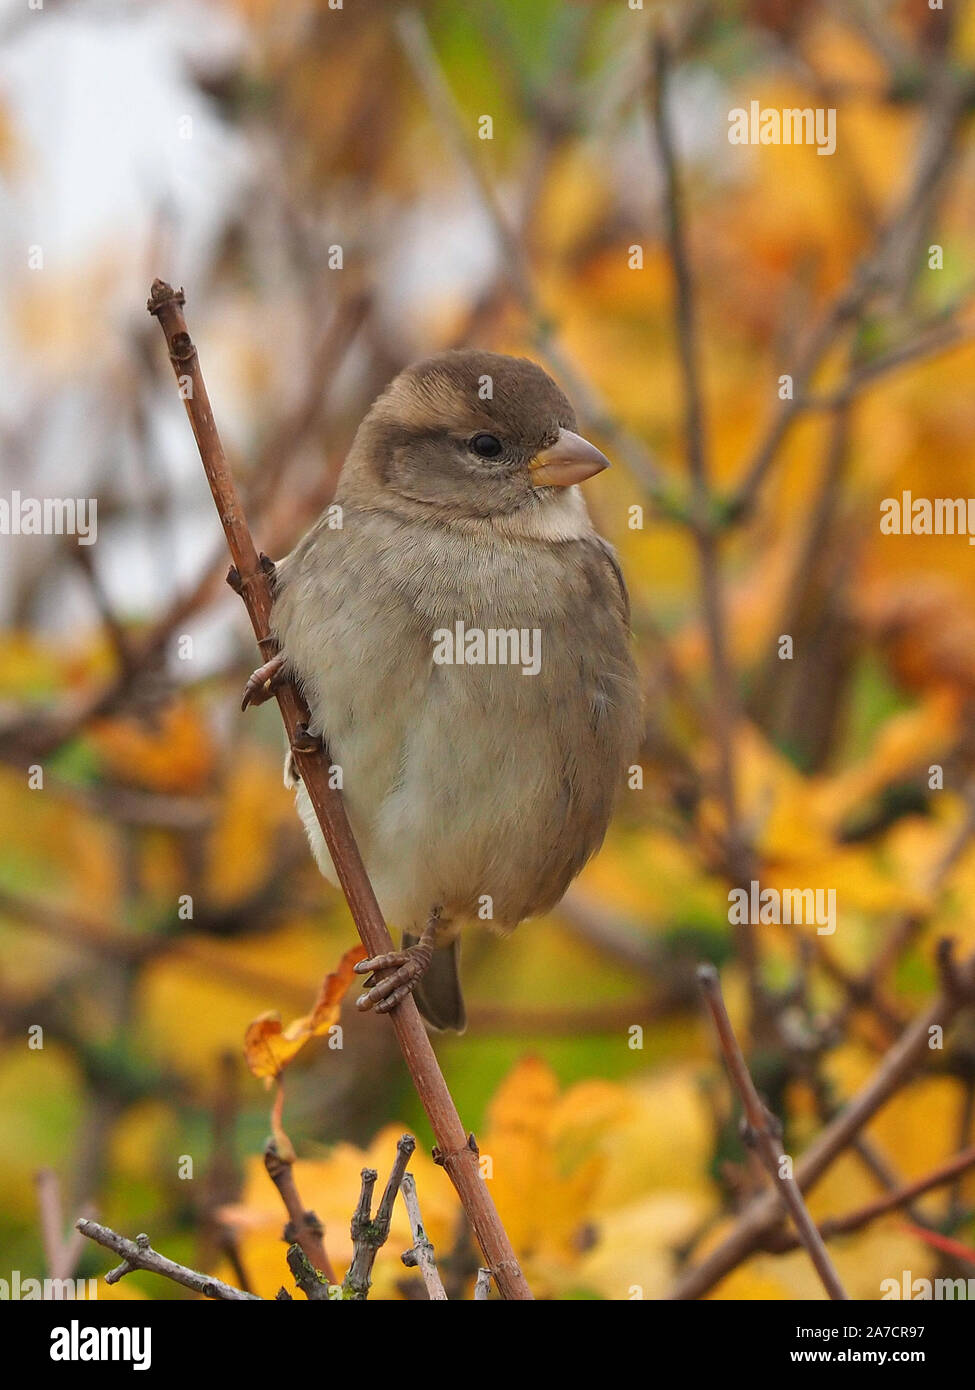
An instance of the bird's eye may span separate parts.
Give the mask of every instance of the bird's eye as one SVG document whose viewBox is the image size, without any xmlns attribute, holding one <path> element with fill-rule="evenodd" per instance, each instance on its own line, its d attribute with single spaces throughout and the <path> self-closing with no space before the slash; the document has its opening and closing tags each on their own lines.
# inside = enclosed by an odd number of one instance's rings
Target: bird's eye
<svg viewBox="0 0 975 1390">
<path fill-rule="evenodd" d="M 503 445 L 496 437 L 488 433 L 478 433 L 469 441 L 469 446 L 473 452 L 484 458 L 496 458 L 501 454 Z"/>
</svg>

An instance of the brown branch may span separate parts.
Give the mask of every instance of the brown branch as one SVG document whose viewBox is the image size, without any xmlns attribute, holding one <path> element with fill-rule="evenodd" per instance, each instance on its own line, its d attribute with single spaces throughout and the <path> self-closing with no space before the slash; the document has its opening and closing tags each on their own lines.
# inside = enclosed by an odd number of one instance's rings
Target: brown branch
<svg viewBox="0 0 975 1390">
<path fill-rule="evenodd" d="M 675 143 L 667 107 L 670 55 L 666 40 L 658 33 L 653 44 L 652 123 L 657 152 L 663 173 L 666 241 L 674 285 L 674 306 L 684 394 L 685 432 L 686 450 L 697 511 L 696 524 L 703 528 L 707 522 L 706 509 L 709 497 L 706 431 L 695 319 L 693 284 L 684 225 L 683 204 L 677 168 Z"/>
<path fill-rule="evenodd" d="M 688 253 L 674 139 L 667 107 L 669 52 L 665 39 L 658 35 L 653 46 L 652 123 L 658 157 L 663 171 L 666 240 L 674 288 L 674 307 L 684 395 L 684 431 L 686 456 L 692 488 L 694 538 L 697 546 L 702 598 L 714 687 L 713 711 L 720 764 L 720 792 L 725 810 L 730 864 L 735 867 L 740 854 L 736 783 L 734 763 L 734 730 L 737 714 L 737 700 L 728 652 L 717 559 L 703 397 L 695 321 L 693 284 Z"/>
<path fill-rule="evenodd" d="M 877 1218 L 903 1206 L 907 1206 L 917 1198 L 946 1183 L 951 1182 L 975 1166 L 975 1145 L 961 1152 L 925 1176 L 884 1195 L 872 1202 L 842 1216 L 825 1219 L 820 1226 L 820 1234 L 825 1239 L 859 1230 Z M 785 1253 L 796 1248 L 799 1242 L 790 1232 L 776 1232 L 763 1247 L 775 1253 Z"/>
<path fill-rule="evenodd" d="M 124 643 L 116 642 L 120 657 L 116 674 L 100 689 L 69 697 L 53 709 L 23 711 L 0 729 L 0 757 L 18 767 L 49 756 L 99 718 L 111 717 L 135 702 L 140 685 L 158 669 L 172 635 L 216 594 L 225 553 L 221 546 L 206 564 L 192 587 L 174 598 L 164 613 L 139 637 L 124 632 Z M 295 406 L 274 426 L 249 470 L 248 505 L 261 513 L 270 508 L 272 490 L 280 489 L 287 467 L 319 419 L 325 395 L 324 386 L 366 318 L 372 300 L 368 292 L 355 289 L 340 302 L 316 347 L 311 350 L 311 366 L 305 388 Z M 334 478 L 327 473 L 310 498 L 301 497 L 302 511 L 309 502 L 313 514 L 319 511 L 334 490 Z M 139 811 L 132 789 L 111 789 L 119 794 L 110 804 L 119 807 L 114 819 L 127 819 L 130 813 L 121 814 L 126 803 Z M 106 791 L 95 787 L 84 794 L 97 797 Z M 103 622 L 110 627 L 111 615 L 102 607 Z"/>
<path fill-rule="evenodd" d="M 127 1274 L 139 1269 L 158 1274 L 208 1298 L 226 1301 L 263 1301 L 254 1295 L 170 1260 L 150 1247 L 148 1236 L 140 1233 L 133 1242 L 109 1228 L 86 1218 L 80 1218 L 76 1223 L 77 1230 L 97 1243 L 123 1257 L 123 1263 L 104 1276 L 106 1283 L 114 1284 Z"/>
<path fill-rule="evenodd" d="M 850 1142 L 850 1151 L 870 1174 L 878 1180 L 886 1191 L 893 1192 L 903 1185 L 888 1157 L 874 1141 L 864 1134 L 859 1134 Z M 917 1224 L 923 1224 L 925 1219 L 923 1215 L 910 1201 L 905 1208 Z M 831 1120 L 841 1107 L 837 1106 L 824 1119 Z"/>
<path fill-rule="evenodd" d="M 328 1301 L 331 1297 L 328 1278 L 312 1264 L 301 1245 L 294 1243 L 289 1247 L 287 1254 L 287 1262 L 297 1285 L 310 1301 Z"/>
<path fill-rule="evenodd" d="M 160 664 L 167 644 L 182 623 L 207 601 L 216 589 L 217 572 L 215 563 L 209 563 L 190 590 L 176 597 L 166 611 L 140 640 L 130 642 L 129 661 L 102 689 L 67 698 L 59 707 L 44 711 L 28 710 L 0 729 L 0 757 L 18 767 L 50 755 L 96 720 L 111 716 L 133 698 L 136 686 Z"/>
<path fill-rule="evenodd" d="M 928 917 L 916 911 L 908 911 L 900 916 L 883 934 L 883 943 L 867 970 L 859 975 L 851 975 L 836 962 L 818 935 L 811 939 L 823 968 L 846 990 L 847 998 L 834 1021 L 838 1028 L 858 1009 L 869 1006 L 893 1036 L 905 1027 L 883 995 L 883 982 L 923 927 Z M 920 885 L 923 893 L 932 899 L 941 891 L 975 834 L 975 779 L 971 779 L 961 789 L 966 811 L 950 835 L 942 851 Z"/>
<path fill-rule="evenodd" d="M 653 41 L 651 99 L 652 130 L 663 175 L 666 241 L 674 289 L 674 309 L 683 386 L 685 448 L 692 495 L 692 534 L 697 552 L 700 590 L 713 690 L 711 708 L 718 763 L 717 791 L 724 810 L 725 868 L 734 885 L 747 884 L 753 876 L 752 854 L 740 820 L 735 757 L 735 733 L 740 715 L 738 695 L 729 650 L 718 557 L 717 524 L 711 487 L 705 414 L 695 322 L 694 291 L 687 245 L 675 142 L 667 106 L 671 51 L 660 33 Z M 752 1010 L 757 1019 L 765 1016 L 765 1005 L 758 963 L 756 936 L 751 924 L 745 923 L 741 935 L 741 952 L 747 975 Z"/>
<path fill-rule="evenodd" d="M 44 791 L 97 817 L 107 818 L 118 825 L 176 830 L 201 833 L 211 827 L 214 817 L 213 806 L 205 796 L 192 796 L 148 791 L 108 779 L 101 780 L 90 786 L 76 786 L 53 775 L 49 769 L 45 768 Z"/>
<path fill-rule="evenodd" d="M 475 1150 L 470 1145 L 413 999 L 408 996 L 389 1015 L 415 1087 L 431 1123 L 441 1157 L 504 1298 L 531 1299 L 531 1293 L 485 1183 L 481 1179 Z M 254 546 L 214 421 L 196 350 L 187 330 L 183 311 L 184 295 L 157 279 L 152 287 L 148 309 L 160 319 L 177 380 L 186 380 L 192 389 L 183 392 L 184 402 L 228 543 L 241 592 L 264 660 L 274 651 L 269 626 L 272 599 L 268 578 Z M 392 951 L 393 943 L 353 837 L 340 792 L 329 786 L 327 752 L 319 745 L 313 752 L 299 730 L 308 727 L 309 713 L 291 681 L 275 691 L 299 773 L 314 808 L 360 937 L 371 957 Z"/>
<path fill-rule="evenodd" d="M 972 75 L 957 76 L 946 71 L 939 75 L 940 97 L 928 113 L 907 193 L 880 233 L 875 251 L 856 267 L 849 282 L 827 308 L 811 334 L 792 371 L 794 398 L 781 403 L 747 466 L 729 504 L 729 515 L 741 518 L 750 513 L 784 439 L 808 401 L 810 381 L 842 332 L 855 323 L 878 294 L 896 287 L 898 276 L 902 279 L 910 269 L 903 248 L 928 211 L 944 179 L 950 153 L 971 97 Z"/>
<path fill-rule="evenodd" d="M 975 1078 L 970 1074 L 964 1079 L 964 1087 L 958 1122 L 958 1144 L 966 1147 L 971 1137 L 973 1116 L 975 1116 Z M 953 1182 L 949 1200 L 948 1219 L 956 1223 L 960 1221 L 964 1207 L 962 1178 L 958 1174 Z"/>
<path fill-rule="evenodd" d="M 792 1162 L 783 1152 L 775 1131 L 780 1132 L 779 1124 L 763 1104 L 747 1066 L 724 1003 L 718 973 L 711 964 L 700 967 L 698 974 L 704 995 L 730 1075 L 742 1101 L 747 1122 L 747 1139 L 756 1149 L 793 1219 L 800 1243 L 804 1246 L 830 1298 L 839 1301 L 848 1299 L 827 1251 L 821 1235 L 810 1216 L 792 1172 Z"/>
<path fill-rule="evenodd" d="M 284 1234 L 284 1240 L 298 1244 L 312 1267 L 325 1275 L 330 1284 L 335 1284 L 337 1280 L 324 1244 L 324 1227 L 314 1211 L 305 1209 L 297 1189 L 292 1160 L 281 1157 L 272 1138 L 265 1148 L 264 1161 L 267 1172 L 282 1198 L 289 1217 Z"/>
<path fill-rule="evenodd" d="M 819 394 L 811 393 L 799 401 L 800 408 L 810 411 L 830 411 L 849 403 L 863 395 L 879 381 L 903 367 L 913 365 L 922 360 L 932 360 L 940 355 L 967 347 L 975 338 L 975 327 L 949 321 L 927 331 L 921 336 L 851 370 L 844 381 L 834 390 Z"/>
<path fill-rule="evenodd" d="M 67 910 L 39 901 L 28 901 L 0 888 L 0 915 L 26 922 L 43 934 L 69 942 L 110 960 L 120 960 L 133 964 L 142 961 L 166 948 L 167 943 L 155 937 L 130 935 L 116 930 L 112 924 L 82 917 Z"/>
<path fill-rule="evenodd" d="M 841 496 L 841 485 L 849 457 L 850 412 L 845 403 L 836 406 L 830 420 L 822 472 L 815 492 L 808 505 L 809 521 L 797 547 L 797 555 L 782 603 L 771 630 L 766 659 L 756 679 L 751 698 L 751 709 L 774 726 L 776 711 L 774 695 L 787 689 L 781 679 L 782 664 L 778 657 L 778 644 L 774 640 L 777 634 L 793 634 L 798 648 L 802 634 L 808 633 L 810 614 L 823 606 L 825 589 L 823 554 L 829 555 L 828 541 L 836 547 L 835 524 Z"/>
<path fill-rule="evenodd" d="M 929 1007 L 913 1021 L 887 1053 L 877 1071 L 817 1137 L 796 1164 L 795 1181 L 801 1192 L 808 1192 L 883 1105 L 897 1091 L 922 1060 L 929 1047 L 931 1028 L 946 1028 L 962 1007 L 975 997 L 975 954 L 955 969 L 955 983 L 942 991 Z M 777 1192 L 769 1192 L 753 1199 L 741 1214 L 728 1236 L 698 1265 L 682 1273 L 669 1297 L 676 1299 L 699 1298 L 765 1243 L 782 1218 Z"/>
<path fill-rule="evenodd" d="M 352 1219 L 351 1228 L 354 1249 L 353 1260 L 343 1282 L 343 1297 L 356 1301 L 367 1299 L 371 1281 L 371 1272 L 378 1251 L 387 1240 L 394 1203 L 410 1158 L 415 1148 L 415 1140 L 412 1135 L 403 1135 L 397 1145 L 397 1154 L 391 1173 L 375 1216 L 370 1215 L 372 1194 L 378 1175 L 375 1169 L 363 1169 L 361 1175 L 362 1183 L 359 1202 Z"/>
<path fill-rule="evenodd" d="M 401 1256 L 404 1266 L 419 1267 L 430 1301 L 446 1301 L 447 1295 L 436 1265 L 434 1247 L 424 1228 L 417 1198 L 415 1179 L 411 1173 L 404 1173 L 401 1186 L 402 1196 L 408 1212 L 413 1238 L 413 1247 Z"/>
</svg>

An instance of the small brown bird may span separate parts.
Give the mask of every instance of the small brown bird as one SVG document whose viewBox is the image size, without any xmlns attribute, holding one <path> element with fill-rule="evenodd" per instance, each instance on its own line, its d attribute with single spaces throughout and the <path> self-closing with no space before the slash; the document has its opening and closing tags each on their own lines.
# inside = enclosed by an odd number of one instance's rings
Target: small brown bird
<svg viewBox="0 0 975 1390">
<path fill-rule="evenodd" d="M 348 816 L 386 919 L 403 928 L 403 950 L 358 965 L 371 978 L 357 1006 L 387 1011 L 412 990 L 422 1014 L 433 1028 L 464 1030 L 465 1014 L 458 973 L 460 924 L 479 919 L 503 933 L 554 906 L 603 839 L 625 768 L 637 752 L 640 718 L 637 676 L 629 648 L 628 600 L 614 552 L 594 531 L 578 484 L 608 466 L 607 458 L 577 434 L 573 407 L 552 379 L 533 362 L 482 351 L 445 352 L 404 370 L 375 402 L 357 433 L 341 475 L 335 504 L 276 568 L 272 629 L 281 654 L 249 682 L 244 704 L 267 698 L 275 679 L 294 675 L 312 712 L 309 732 L 324 739 L 341 776 Z M 336 875 L 307 793 L 298 781 L 297 804 L 321 871 L 335 884 Z M 285 780 L 297 784 L 288 760 Z"/>
</svg>

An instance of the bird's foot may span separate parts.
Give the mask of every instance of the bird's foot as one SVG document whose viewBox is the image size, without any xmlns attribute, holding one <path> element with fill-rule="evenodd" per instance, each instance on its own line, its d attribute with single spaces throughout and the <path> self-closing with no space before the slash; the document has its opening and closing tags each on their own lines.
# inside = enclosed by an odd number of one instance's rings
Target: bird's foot
<svg viewBox="0 0 975 1390">
<path fill-rule="evenodd" d="M 274 691 L 288 679 L 285 669 L 285 657 L 283 653 L 277 653 L 253 672 L 246 683 L 240 709 L 245 710 L 250 705 L 259 705 L 272 698 Z"/>
<path fill-rule="evenodd" d="M 356 1007 L 363 1011 L 374 1008 L 379 1013 L 390 1011 L 412 992 L 417 982 L 431 965 L 436 926 L 433 921 L 424 931 L 419 941 L 404 950 L 389 952 L 355 964 L 355 973 L 370 975 L 365 985 L 372 986 L 356 1000 Z M 382 977 L 374 982 L 377 975 Z"/>
<path fill-rule="evenodd" d="M 277 567 L 274 561 L 262 551 L 259 556 L 259 564 L 268 581 L 269 586 L 273 596 L 277 587 L 276 572 Z"/>
<path fill-rule="evenodd" d="M 273 597 L 277 588 L 276 563 L 262 551 L 259 556 L 259 565 L 267 580 L 267 583 Z M 238 595 L 243 596 L 245 587 L 250 580 L 245 580 L 241 575 L 236 565 L 231 565 L 226 576 L 226 582 Z"/>
</svg>

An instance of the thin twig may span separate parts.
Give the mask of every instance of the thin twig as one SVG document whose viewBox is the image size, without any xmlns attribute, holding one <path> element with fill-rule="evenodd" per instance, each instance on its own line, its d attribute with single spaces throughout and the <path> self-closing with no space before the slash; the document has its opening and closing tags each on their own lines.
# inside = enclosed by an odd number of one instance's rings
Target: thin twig
<svg viewBox="0 0 975 1390">
<path fill-rule="evenodd" d="M 666 241 L 674 284 L 674 305 L 684 393 L 684 424 L 687 458 L 697 507 L 696 524 L 703 529 L 707 524 L 706 508 L 710 502 L 705 421 L 696 330 L 693 285 L 684 222 L 683 204 L 677 168 L 676 147 L 667 105 L 670 63 L 669 49 L 663 35 L 657 34 L 653 43 L 652 122 L 658 156 L 663 174 Z"/>
<path fill-rule="evenodd" d="M 263 1301 L 254 1295 L 170 1260 L 150 1247 L 148 1235 L 139 1234 L 134 1242 L 120 1235 L 113 1230 L 86 1218 L 80 1218 L 76 1223 L 77 1230 L 97 1243 L 123 1257 L 123 1263 L 105 1275 L 105 1283 L 114 1284 L 127 1274 L 139 1269 L 158 1274 L 208 1298 L 226 1301 Z"/>
<path fill-rule="evenodd" d="M 159 318 L 177 378 L 191 387 L 181 392 L 234 563 L 235 578 L 248 612 L 265 661 L 275 647 L 268 633 L 272 601 L 268 575 L 258 555 L 246 523 L 237 490 L 215 424 L 199 362 L 183 316 L 184 295 L 160 280 L 153 282 L 148 309 Z M 442 1163 L 456 1190 L 504 1298 L 526 1300 L 532 1296 L 489 1192 L 480 1175 L 475 1151 L 470 1145 L 412 996 L 406 997 L 389 1015 L 414 1085 L 430 1121 Z M 306 734 L 310 714 L 292 681 L 275 690 L 299 774 L 312 803 L 358 932 L 370 956 L 386 954 L 394 946 L 354 839 L 340 792 L 329 785 L 327 752 L 320 743 L 312 752 Z"/>
<path fill-rule="evenodd" d="M 718 570 L 715 530 L 711 516 L 712 502 L 706 426 L 695 321 L 693 284 L 688 253 L 674 139 L 667 107 L 669 52 L 664 38 L 658 35 L 653 46 L 652 122 L 658 157 L 663 171 L 666 239 L 674 287 L 674 308 L 683 381 L 685 450 L 692 488 L 694 535 L 697 547 L 703 605 L 714 687 L 713 709 L 720 766 L 720 791 L 725 810 L 730 862 L 733 866 L 739 857 L 737 795 L 734 762 L 734 730 L 737 714 L 737 700 L 729 657 Z"/>
<path fill-rule="evenodd" d="M 272 1138 L 267 1144 L 264 1155 L 265 1167 L 281 1196 L 289 1217 L 285 1230 L 284 1238 L 299 1245 L 313 1268 L 323 1273 L 331 1284 L 336 1284 L 337 1280 L 324 1244 L 324 1227 L 314 1211 L 306 1209 L 299 1195 L 294 1174 L 293 1162 L 281 1157 Z"/>
<path fill-rule="evenodd" d="M 821 618 L 823 588 L 824 554 L 829 555 L 827 541 L 833 538 L 836 515 L 842 494 L 841 486 L 849 454 L 850 412 L 845 403 L 837 406 L 831 417 L 822 471 L 815 493 L 807 504 L 809 519 L 804 533 L 797 546 L 797 555 L 782 603 L 771 631 L 772 635 L 791 633 L 799 648 L 801 635 L 807 632 L 811 613 Z M 778 643 L 768 642 L 768 654 L 762 668 L 756 678 L 751 698 L 752 710 L 765 714 L 771 725 L 775 712 L 774 696 L 785 694 L 781 676 L 782 664 L 778 658 Z M 820 600 L 817 612 L 816 597 Z"/>
<path fill-rule="evenodd" d="M 963 1146 L 967 1145 L 972 1133 L 972 1121 L 975 1114 L 975 1078 L 970 1074 L 964 1078 L 962 1098 L 958 1122 L 958 1142 Z M 954 1223 L 959 1222 L 964 1209 L 963 1194 L 963 1183 L 960 1174 L 953 1182 L 949 1200 L 948 1219 Z"/>
<path fill-rule="evenodd" d="M 119 670 L 101 689 L 68 698 L 59 706 L 41 713 L 33 709 L 0 728 L 0 758 L 21 766 L 50 755 L 94 721 L 118 713 L 133 698 L 139 685 L 158 668 L 173 634 L 219 592 L 218 584 L 226 555 L 221 546 L 205 565 L 192 587 L 174 598 L 166 610 L 139 639 L 126 637 L 126 660 L 119 663 Z M 253 463 L 245 491 L 249 507 L 263 515 L 273 490 L 280 487 L 286 469 L 319 418 L 325 396 L 324 383 L 334 370 L 364 321 L 371 302 L 368 292 L 354 290 L 340 302 L 317 347 L 311 353 L 311 367 L 305 388 L 298 402 L 272 429 Z M 116 820 L 123 801 L 134 802 L 137 793 L 128 788 L 115 789 L 112 805 Z M 334 482 L 325 477 L 325 491 L 330 495 Z M 318 499 L 313 511 L 318 512 L 328 496 Z"/>
<path fill-rule="evenodd" d="M 975 337 L 975 328 L 955 322 L 949 322 L 935 327 L 921 336 L 853 369 L 842 383 L 832 391 L 809 394 L 800 400 L 800 408 L 810 411 L 830 411 L 847 404 L 864 394 L 879 381 L 902 367 L 912 365 L 923 359 L 930 361 L 940 355 L 968 347 Z"/>
<path fill-rule="evenodd" d="M 880 292 L 890 289 L 898 271 L 904 275 L 907 263 L 902 248 L 927 211 L 945 176 L 950 152 L 971 95 L 972 77 L 961 79 L 942 72 L 938 86 L 939 100 L 928 113 L 927 124 L 919 139 L 915 165 L 906 194 L 881 231 L 874 252 L 856 268 L 850 281 L 828 306 L 808 340 L 793 371 L 793 398 L 782 402 L 757 447 L 729 504 L 729 516 L 744 517 L 750 513 L 783 441 L 809 399 L 809 383 L 841 333 L 859 318 L 867 306 Z"/>
<path fill-rule="evenodd" d="M 903 1206 L 907 1206 L 917 1198 L 938 1187 L 954 1180 L 975 1166 L 975 1146 L 964 1150 L 925 1176 L 885 1194 L 876 1200 L 842 1216 L 825 1219 L 819 1226 L 820 1234 L 825 1239 L 859 1230 L 877 1218 Z M 795 1249 L 800 1243 L 790 1232 L 782 1231 L 770 1237 L 764 1248 L 778 1254 Z"/>
<path fill-rule="evenodd" d="M 331 1296 L 329 1286 L 330 1282 L 325 1275 L 314 1267 L 299 1244 L 293 1243 L 289 1248 L 287 1254 L 287 1262 L 298 1288 L 304 1293 L 309 1301 L 328 1301 Z"/>
<path fill-rule="evenodd" d="M 446 143 L 471 179 L 498 246 L 498 253 L 514 295 L 530 323 L 533 340 L 576 404 L 582 418 L 610 444 L 662 512 L 668 512 L 669 495 L 659 464 L 643 443 L 621 425 L 596 388 L 560 343 L 551 317 L 540 302 L 522 242 L 511 227 L 483 165 L 437 57 L 421 12 L 410 5 L 397 11 L 395 22 L 397 37 L 425 97 L 434 120 Z"/>
<path fill-rule="evenodd" d="M 405 1173 L 402 1180 L 401 1191 L 409 1216 L 413 1239 L 413 1247 L 400 1257 L 405 1266 L 419 1268 L 431 1301 L 446 1301 L 447 1295 L 436 1265 L 434 1247 L 427 1234 L 423 1225 L 417 1197 L 415 1179 L 411 1173 Z"/>
<path fill-rule="evenodd" d="M 801 1192 L 808 1192 L 883 1105 L 899 1089 L 929 1051 L 932 1029 L 945 1029 L 960 1010 L 975 997 L 975 954 L 954 968 L 954 984 L 944 989 L 927 1009 L 913 1021 L 886 1054 L 876 1072 L 808 1147 L 795 1166 L 795 1181 Z M 753 1199 L 741 1214 L 730 1234 L 697 1265 L 682 1273 L 670 1295 L 671 1299 L 698 1299 L 764 1243 L 781 1219 L 781 1207 L 777 1192 L 767 1192 Z"/>
<path fill-rule="evenodd" d="M 653 41 L 651 99 L 652 128 L 663 177 L 666 241 L 674 288 L 674 309 L 683 386 L 685 450 L 692 491 L 692 534 L 697 552 L 700 588 L 712 683 L 712 716 L 718 763 L 718 790 L 724 813 L 726 872 L 737 887 L 753 878 L 752 855 L 744 835 L 739 812 L 734 738 L 739 719 L 739 700 L 729 650 L 718 556 L 717 528 L 711 484 L 707 431 L 695 320 L 694 290 L 687 245 L 674 135 L 667 105 L 671 56 L 665 38 L 659 33 Z M 757 955 L 757 941 L 751 924 L 743 923 L 741 950 L 748 981 L 753 1014 L 760 1018 L 765 1011 Z"/>
<path fill-rule="evenodd" d="M 711 965 L 703 965 L 697 973 L 732 1080 L 743 1104 L 747 1126 L 747 1141 L 753 1144 L 790 1212 L 801 1243 L 805 1248 L 830 1298 L 839 1301 L 849 1298 L 832 1263 L 821 1235 L 809 1214 L 792 1172 L 792 1162 L 783 1152 L 775 1132 L 780 1125 L 763 1104 L 746 1063 L 725 1006 L 717 970 Z"/>
<path fill-rule="evenodd" d="M 412 1135 L 403 1135 L 397 1145 L 397 1154 L 391 1173 L 375 1216 L 370 1215 L 372 1194 L 378 1175 L 375 1169 L 362 1169 L 362 1183 L 359 1202 L 352 1219 L 351 1228 L 354 1249 L 353 1260 L 343 1282 L 343 1296 L 358 1302 L 367 1299 L 371 1280 L 371 1272 L 378 1251 L 387 1240 L 394 1202 L 411 1156 L 415 1148 L 415 1140 Z"/>
</svg>

